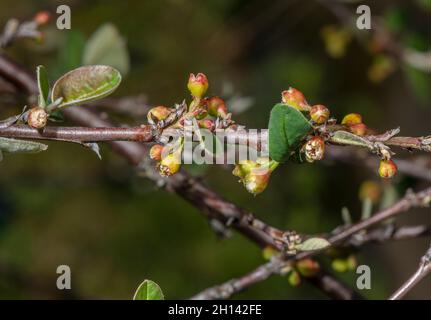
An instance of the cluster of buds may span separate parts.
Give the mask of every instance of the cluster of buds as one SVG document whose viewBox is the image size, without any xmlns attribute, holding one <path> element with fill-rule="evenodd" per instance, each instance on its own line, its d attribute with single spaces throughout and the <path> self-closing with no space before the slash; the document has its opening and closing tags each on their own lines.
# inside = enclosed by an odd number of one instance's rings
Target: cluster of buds
<svg viewBox="0 0 431 320">
<path fill-rule="evenodd" d="M 271 174 L 279 164 L 277 162 L 266 157 L 260 157 L 256 161 L 248 160 L 243 160 L 238 163 L 235 167 L 232 173 L 236 176 L 240 178 L 240 183 L 241 181 L 247 190 L 247 191 L 255 195 L 259 194 L 265 190 L 268 184 Z"/>
<path fill-rule="evenodd" d="M 207 76 L 201 72 L 197 74 L 190 74 L 187 85 L 187 87 L 191 94 L 192 100 L 188 106 L 184 105 L 186 111 L 172 118 L 172 113 L 174 109 L 162 105 L 154 107 L 147 112 L 147 119 L 149 123 L 153 125 L 165 120 L 163 128 L 181 128 L 192 119 L 196 119 L 199 128 L 206 129 L 212 131 L 215 129 L 218 118 L 225 119 L 231 119 L 224 100 L 218 96 L 208 97 L 204 97 L 209 87 Z M 162 176 L 169 176 L 176 173 L 180 168 L 180 163 L 182 148 L 176 148 L 180 151 L 170 152 L 164 152 L 164 147 L 161 145 L 154 145 L 150 151 L 150 157 L 157 162 L 157 168 Z M 166 157 L 161 155 L 166 153 Z"/>
<path fill-rule="evenodd" d="M 361 115 L 357 113 L 351 113 L 346 115 L 343 119 L 341 124 L 345 126 L 349 129 L 350 132 L 359 136 L 363 136 L 367 134 L 367 126 L 363 123 Z"/>
</svg>

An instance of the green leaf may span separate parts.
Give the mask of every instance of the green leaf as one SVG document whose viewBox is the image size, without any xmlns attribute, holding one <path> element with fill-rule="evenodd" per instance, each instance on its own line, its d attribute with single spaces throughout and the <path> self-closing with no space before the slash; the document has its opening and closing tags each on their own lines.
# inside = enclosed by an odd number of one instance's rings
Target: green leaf
<svg viewBox="0 0 431 320">
<path fill-rule="evenodd" d="M 270 118 L 268 126 L 269 130 L 269 153 L 270 157 L 278 162 L 281 162 L 287 158 L 298 146 L 301 140 L 312 130 L 312 126 L 302 113 L 295 108 L 284 104 L 276 104 L 271 111 Z"/>
<path fill-rule="evenodd" d="M 311 251 L 320 250 L 329 246 L 330 244 L 326 239 L 322 238 L 310 238 L 295 247 L 297 250 L 302 251 Z"/>
<path fill-rule="evenodd" d="M 49 93 L 49 83 L 46 70 L 44 66 L 40 65 L 39 65 L 36 70 L 37 76 L 38 89 L 39 93 L 38 100 L 38 105 L 41 107 L 46 107 L 47 103 L 48 103 Z"/>
<path fill-rule="evenodd" d="M 154 282 L 150 280 L 144 280 L 139 286 L 136 291 L 134 295 L 133 300 L 164 300 L 164 296 L 160 287 Z"/>
<path fill-rule="evenodd" d="M 36 142 L 9 138 L 0 137 L 0 151 L 11 153 L 35 153 L 47 150 L 48 146 L 44 144 Z"/>
<path fill-rule="evenodd" d="M 310 123 L 301 112 L 291 106 L 287 106 L 288 111 L 285 116 L 285 130 L 286 136 L 289 146 L 289 153 L 297 148 L 302 139 L 313 129 Z"/>
<path fill-rule="evenodd" d="M 129 54 L 124 40 L 119 33 L 116 27 L 110 22 L 99 27 L 92 35 L 86 43 L 83 55 L 83 63 L 86 65 L 102 64 L 111 66 L 117 69 L 124 75 L 128 73 L 130 66 Z"/>
<path fill-rule="evenodd" d="M 79 104 L 95 100 L 100 99 L 112 93 L 119 85 L 121 81 L 121 74 L 115 69 L 109 66 L 97 65 L 93 66 L 86 66 L 78 68 L 67 73 L 57 80 L 53 87 L 51 100 L 55 101 L 60 98 L 63 98 L 60 107 L 63 107 L 75 104 Z"/>
</svg>

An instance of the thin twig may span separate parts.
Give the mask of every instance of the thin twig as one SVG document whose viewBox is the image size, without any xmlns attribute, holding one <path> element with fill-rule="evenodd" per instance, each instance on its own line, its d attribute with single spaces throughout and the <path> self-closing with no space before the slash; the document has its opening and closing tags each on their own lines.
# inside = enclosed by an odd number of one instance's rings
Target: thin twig
<svg viewBox="0 0 431 320">
<path fill-rule="evenodd" d="M 285 257 L 285 259 L 274 259 L 243 276 L 220 285 L 207 289 L 191 298 L 199 298 L 206 297 L 207 299 L 226 298 L 258 282 L 262 279 L 266 279 L 271 275 L 280 273 L 281 271 L 295 261 L 311 257 L 323 251 L 322 250 L 302 252 L 295 255 Z M 327 239 L 331 246 L 344 242 L 357 233 L 381 222 L 387 219 L 398 215 L 414 207 L 419 207 L 428 206 L 431 201 L 431 187 L 417 193 L 409 192 L 400 200 L 388 208 L 379 212 L 367 219 L 363 220 L 336 233 Z M 217 293 L 221 291 L 225 295 L 217 297 Z M 227 291 L 231 294 L 228 296 Z M 229 288 L 229 290 L 224 289 Z"/>
<path fill-rule="evenodd" d="M 389 300 L 397 300 L 401 299 L 419 283 L 424 278 L 431 273 L 431 246 L 430 246 L 424 256 L 421 258 L 419 266 L 416 272 L 394 293 L 390 296 Z"/>
</svg>

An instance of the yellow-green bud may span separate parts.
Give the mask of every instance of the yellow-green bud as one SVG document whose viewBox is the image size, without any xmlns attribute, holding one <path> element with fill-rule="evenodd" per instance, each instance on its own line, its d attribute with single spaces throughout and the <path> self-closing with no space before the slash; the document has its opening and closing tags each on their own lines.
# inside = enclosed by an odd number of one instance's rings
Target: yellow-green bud
<svg viewBox="0 0 431 320">
<path fill-rule="evenodd" d="M 319 104 L 311 107 L 310 112 L 310 116 L 313 121 L 318 124 L 322 124 L 326 122 L 329 119 L 330 113 L 329 109 L 326 106 Z"/>
<path fill-rule="evenodd" d="M 198 98 L 202 98 L 205 94 L 209 86 L 207 78 L 204 73 L 198 73 L 195 77 L 195 75 L 191 73 L 189 77 L 189 78 L 187 86 L 192 96 Z"/>
</svg>

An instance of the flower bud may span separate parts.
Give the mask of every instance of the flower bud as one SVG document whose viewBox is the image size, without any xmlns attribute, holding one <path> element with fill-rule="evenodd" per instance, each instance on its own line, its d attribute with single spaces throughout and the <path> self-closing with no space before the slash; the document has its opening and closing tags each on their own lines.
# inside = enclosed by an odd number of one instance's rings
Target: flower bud
<svg viewBox="0 0 431 320">
<path fill-rule="evenodd" d="M 219 97 L 215 96 L 208 99 L 208 104 L 207 102 L 208 109 L 208 113 L 212 116 L 225 118 L 227 115 L 228 111 L 224 100 Z"/>
<path fill-rule="evenodd" d="M 181 166 L 181 149 L 177 150 L 173 151 L 175 152 L 170 153 L 163 158 L 161 160 L 159 164 L 158 165 L 158 170 L 161 176 L 168 177 L 166 176 L 171 176 L 179 171 Z"/>
<path fill-rule="evenodd" d="M 163 145 L 156 144 L 152 146 L 149 152 L 149 155 L 151 159 L 156 161 L 159 162 L 160 162 L 162 158 L 162 154 L 164 147 Z"/>
<path fill-rule="evenodd" d="M 366 199 L 370 199 L 372 203 L 377 204 L 380 199 L 382 191 L 381 188 L 380 184 L 379 184 L 374 181 L 369 180 L 362 183 L 359 190 L 359 199 L 363 201 Z"/>
<path fill-rule="evenodd" d="M 288 281 L 291 286 L 295 287 L 299 286 L 301 282 L 301 278 L 299 274 L 299 273 L 294 270 L 293 270 L 289 273 L 288 277 Z"/>
<path fill-rule="evenodd" d="M 349 126 L 350 131 L 355 134 L 359 136 L 363 136 L 366 135 L 367 131 L 367 126 L 365 124 L 361 123 L 359 123 Z"/>
<path fill-rule="evenodd" d="M 311 107 L 310 112 L 310 116 L 312 120 L 318 124 L 322 124 L 328 120 L 329 118 L 330 113 L 329 109 L 326 106 L 319 104 Z"/>
<path fill-rule="evenodd" d="M 301 111 L 308 111 L 310 108 L 302 92 L 294 88 L 290 87 L 289 89 L 282 92 L 282 101 L 283 103 L 293 107 Z"/>
<path fill-rule="evenodd" d="M 156 119 L 158 122 L 167 118 L 171 112 L 172 109 L 168 107 L 164 106 L 156 106 L 149 110 L 149 111 L 147 114 L 147 118 L 149 123 L 153 123 L 153 119 Z"/>
<path fill-rule="evenodd" d="M 317 274 L 319 270 L 319 264 L 315 260 L 308 258 L 307 259 L 303 259 L 299 261 L 296 263 L 296 267 L 300 274 L 305 277 L 311 277 Z"/>
<path fill-rule="evenodd" d="M 360 114 L 356 113 L 350 113 L 345 116 L 342 121 L 342 125 L 352 126 L 353 125 L 357 124 L 362 123 L 362 117 Z"/>
<path fill-rule="evenodd" d="M 46 11 L 40 11 L 34 16 L 33 21 L 39 26 L 41 26 L 47 24 L 49 21 L 51 16 L 49 12 L 49 11 L 44 10 Z"/>
<path fill-rule="evenodd" d="M 33 108 L 29 110 L 27 121 L 27 124 L 32 127 L 38 129 L 44 128 L 46 126 L 48 118 L 48 115 L 44 108 L 40 107 L 33 107 Z"/>
<path fill-rule="evenodd" d="M 265 190 L 268 184 L 271 174 L 275 169 L 277 167 L 278 163 L 274 161 L 271 161 L 267 158 L 259 158 L 255 161 L 249 160 L 244 160 L 239 162 L 235 167 L 232 173 L 241 179 L 240 181 L 243 183 L 248 192 L 252 193 L 253 195 L 257 195 Z"/>
<path fill-rule="evenodd" d="M 390 159 L 388 160 L 380 160 L 379 168 L 378 170 L 380 177 L 385 178 L 392 178 L 397 172 L 397 167 L 395 163 L 391 160 Z"/>
<path fill-rule="evenodd" d="M 202 128 L 210 130 L 212 130 L 215 124 L 213 120 L 211 119 L 202 119 L 204 120 L 199 120 L 198 123 L 199 127 Z"/>
<path fill-rule="evenodd" d="M 188 83 L 187 86 L 192 96 L 198 98 L 202 98 L 206 92 L 209 86 L 207 78 L 204 73 L 198 73 L 195 77 L 195 75 L 191 73 L 189 77 Z"/>
<path fill-rule="evenodd" d="M 320 137 L 316 136 L 306 142 L 305 147 L 305 152 L 306 160 L 310 162 L 323 159 L 325 148 L 325 143 L 323 139 Z"/>
</svg>

